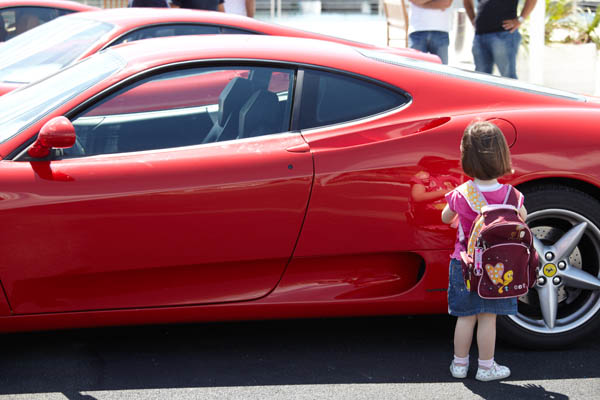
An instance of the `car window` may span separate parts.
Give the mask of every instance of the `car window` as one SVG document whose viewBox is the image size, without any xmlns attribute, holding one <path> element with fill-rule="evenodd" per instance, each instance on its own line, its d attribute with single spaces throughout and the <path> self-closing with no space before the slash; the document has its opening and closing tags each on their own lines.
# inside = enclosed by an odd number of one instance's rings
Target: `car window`
<svg viewBox="0 0 600 400">
<path fill-rule="evenodd" d="M 220 29 L 216 26 L 208 25 L 176 24 L 167 24 L 163 25 L 159 25 L 142 28 L 128 33 L 111 43 L 111 46 L 124 43 L 145 39 L 158 37 L 175 36 L 201 34 L 218 34 Z"/>
<path fill-rule="evenodd" d="M 301 129 L 305 129 L 345 122 L 362 118 L 380 113 L 406 104 L 409 100 L 407 96 L 377 84 L 353 77 L 336 73 L 316 70 L 305 70 L 303 80 L 301 105 L 299 121 Z"/>
<path fill-rule="evenodd" d="M 221 67 L 197 68 L 166 72 L 142 80 L 117 92 L 83 112 L 73 120 L 77 137 L 76 147 L 64 150 L 63 158 L 170 148 L 248 138 L 288 131 L 290 122 L 293 75 L 293 70 L 265 67 Z"/>
<path fill-rule="evenodd" d="M 220 32 L 223 34 L 259 34 L 256 32 L 250 31 L 237 28 L 227 27 L 224 26 L 220 28 Z"/>
<path fill-rule="evenodd" d="M 36 7 L 26 6 L 24 7 L 11 7 L 0 10 L 0 41 L 7 40 L 35 27 L 63 15 L 73 12 L 74 11 L 48 7 Z"/>
<path fill-rule="evenodd" d="M 0 143 L 13 137 L 74 97 L 123 68 L 127 63 L 113 52 L 104 52 L 88 58 L 36 83 L 18 89 L 0 97 Z"/>
<path fill-rule="evenodd" d="M 250 32 L 238 29 L 226 27 L 221 27 L 216 25 L 198 24 L 163 24 L 139 29 L 128 33 L 111 43 L 111 46 L 143 39 L 171 36 L 192 35 L 215 34 L 225 33 L 228 34 L 246 34 Z"/>
<path fill-rule="evenodd" d="M 114 25 L 72 15 L 60 17 L 24 33 L 6 42 L 0 46 L 0 81 L 16 83 L 29 83 L 48 76 L 71 64 L 92 48 L 114 29 Z"/>
</svg>

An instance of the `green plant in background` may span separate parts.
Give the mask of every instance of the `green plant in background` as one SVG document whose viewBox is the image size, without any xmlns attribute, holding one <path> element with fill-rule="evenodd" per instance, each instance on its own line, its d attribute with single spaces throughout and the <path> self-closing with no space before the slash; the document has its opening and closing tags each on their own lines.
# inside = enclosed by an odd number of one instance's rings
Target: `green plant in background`
<svg viewBox="0 0 600 400">
<path fill-rule="evenodd" d="M 576 43 L 595 43 L 597 48 L 600 49 L 600 33 L 597 31 L 600 24 L 600 14 L 596 8 L 596 12 L 592 14 L 588 9 L 584 14 L 584 17 L 579 19 L 577 23 L 578 25 L 576 32 L 577 33 L 575 37 L 568 36 L 565 41 Z"/>
<path fill-rule="evenodd" d="M 584 10 L 577 6 L 577 2 L 573 0 L 546 0 L 545 35 L 545 43 L 571 43 L 580 44 L 593 42 L 600 50 L 600 35 L 598 31 L 600 23 L 600 15 L 597 8 L 595 13 L 588 9 Z"/>
<path fill-rule="evenodd" d="M 571 30 L 575 27 L 573 18 L 577 9 L 575 1 L 571 0 L 545 0 L 546 5 L 545 26 L 545 43 L 547 44 L 555 40 L 554 36 L 558 33 Z"/>
</svg>

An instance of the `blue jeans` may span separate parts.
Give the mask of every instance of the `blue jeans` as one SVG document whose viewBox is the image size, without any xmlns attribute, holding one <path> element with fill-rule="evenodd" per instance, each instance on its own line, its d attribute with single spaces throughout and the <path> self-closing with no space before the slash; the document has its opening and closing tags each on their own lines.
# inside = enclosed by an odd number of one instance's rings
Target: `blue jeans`
<svg viewBox="0 0 600 400">
<path fill-rule="evenodd" d="M 440 31 L 414 31 L 409 36 L 409 47 L 424 52 L 434 54 L 439 56 L 444 64 L 448 64 L 448 56 L 449 36 L 448 32 Z"/>
<path fill-rule="evenodd" d="M 517 79 L 516 68 L 516 59 L 521 37 L 520 33 L 516 31 L 512 33 L 508 31 L 503 31 L 499 32 L 495 32 L 475 35 L 472 50 L 476 71 L 492 74 L 494 64 L 496 64 L 501 75 L 507 77 Z"/>
</svg>

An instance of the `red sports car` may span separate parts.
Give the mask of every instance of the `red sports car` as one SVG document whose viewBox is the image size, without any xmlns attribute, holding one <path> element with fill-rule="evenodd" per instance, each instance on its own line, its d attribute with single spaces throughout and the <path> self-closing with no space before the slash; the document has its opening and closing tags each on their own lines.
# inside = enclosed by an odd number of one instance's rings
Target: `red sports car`
<svg viewBox="0 0 600 400">
<path fill-rule="evenodd" d="M 22 85 L 45 77 L 77 61 L 101 50 L 121 43 L 156 37 L 169 36 L 211 34 L 261 34 L 311 38 L 342 43 L 366 49 L 376 49 L 440 63 L 440 57 L 410 49 L 379 48 L 371 45 L 262 22 L 254 19 L 225 13 L 184 9 L 121 8 L 66 16 L 52 21 L 0 46 L 0 95 Z"/>
<path fill-rule="evenodd" d="M 0 0 L 0 42 L 10 39 L 32 28 L 61 16 L 75 12 L 99 10 L 98 8 L 82 4 L 74 1 L 60 0 Z"/>
<path fill-rule="evenodd" d="M 597 331 L 600 324 L 600 160 L 595 149 L 600 149 L 600 106 L 598 100 L 414 59 L 317 40 L 253 35 L 206 35 L 143 40 L 102 51 L 58 73 L 0 98 L 0 179 L 1 261 L 0 330 L 9 331 L 134 324 L 250 319 L 445 313 L 449 258 L 456 232 L 441 222 L 442 195 L 430 195 L 440 188 L 454 187 L 465 180 L 459 165 L 459 142 L 464 129 L 475 117 L 494 121 L 503 131 L 511 147 L 515 172 L 506 179 L 525 194 L 529 220 L 543 264 L 536 288 L 520 299 L 518 316 L 500 318 L 501 335 L 518 343 L 533 346 L 560 346 Z"/>
</svg>

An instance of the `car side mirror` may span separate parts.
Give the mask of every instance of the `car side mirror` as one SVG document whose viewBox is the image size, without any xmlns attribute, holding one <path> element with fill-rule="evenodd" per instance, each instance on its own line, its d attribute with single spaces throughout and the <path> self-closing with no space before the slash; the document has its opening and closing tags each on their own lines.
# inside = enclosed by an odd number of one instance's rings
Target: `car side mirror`
<svg viewBox="0 0 600 400">
<path fill-rule="evenodd" d="M 70 148 L 75 144 L 76 138 L 75 130 L 70 120 L 63 116 L 58 116 L 45 123 L 41 129 L 36 140 L 28 150 L 29 157 L 38 158 L 43 158 L 47 156 L 52 148 Z"/>
</svg>

